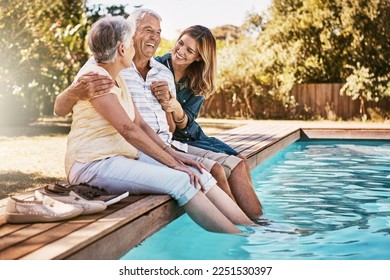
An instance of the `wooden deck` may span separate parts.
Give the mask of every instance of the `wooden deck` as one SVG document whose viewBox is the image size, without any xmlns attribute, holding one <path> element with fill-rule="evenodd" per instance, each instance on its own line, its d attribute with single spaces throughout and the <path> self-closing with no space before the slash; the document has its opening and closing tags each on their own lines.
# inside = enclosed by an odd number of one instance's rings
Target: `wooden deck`
<svg viewBox="0 0 390 280">
<path fill-rule="evenodd" d="M 3 215 L 6 199 L 0 201 L 0 259 L 90 259 L 118 259 L 129 250 L 182 214 L 182 209 L 178 207 L 175 201 L 166 195 L 142 195 L 128 197 L 120 202 L 110 206 L 103 212 L 87 216 L 81 216 L 66 222 L 23 224 L 10 224 L 6 223 Z M 382 139 L 390 139 L 390 125 L 379 126 L 373 125 L 356 125 L 332 123 L 323 125 L 295 122 L 253 122 L 246 125 L 220 133 L 218 137 L 226 142 L 247 157 L 252 168 L 257 165 L 278 151 L 303 137 L 312 138 L 345 138 Z"/>
</svg>

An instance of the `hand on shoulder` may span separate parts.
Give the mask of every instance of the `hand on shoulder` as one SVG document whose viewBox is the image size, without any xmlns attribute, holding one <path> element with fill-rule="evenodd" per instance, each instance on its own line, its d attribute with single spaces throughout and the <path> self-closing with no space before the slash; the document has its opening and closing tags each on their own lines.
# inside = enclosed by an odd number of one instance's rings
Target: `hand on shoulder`
<svg viewBox="0 0 390 280">
<path fill-rule="evenodd" d="M 103 75 L 93 72 L 88 72 L 88 73 L 81 75 L 78 79 L 73 85 L 73 90 L 69 90 L 69 94 L 72 95 L 80 100 L 88 100 L 100 95 L 104 94 L 109 93 L 110 89 L 114 86 L 114 82 L 109 76 Z"/>
</svg>

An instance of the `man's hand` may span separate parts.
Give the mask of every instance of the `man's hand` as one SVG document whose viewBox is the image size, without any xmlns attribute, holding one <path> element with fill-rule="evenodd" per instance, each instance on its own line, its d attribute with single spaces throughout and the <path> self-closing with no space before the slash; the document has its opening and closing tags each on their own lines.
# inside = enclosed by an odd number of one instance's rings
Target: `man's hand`
<svg viewBox="0 0 390 280">
<path fill-rule="evenodd" d="M 170 100 L 172 96 L 171 95 L 168 84 L 166 81 L 152 81 L 151 86 L 150 84 L 150 89 L 158 100 L 159 100 L 160 104 L 161 102 Z"/>
</svg>

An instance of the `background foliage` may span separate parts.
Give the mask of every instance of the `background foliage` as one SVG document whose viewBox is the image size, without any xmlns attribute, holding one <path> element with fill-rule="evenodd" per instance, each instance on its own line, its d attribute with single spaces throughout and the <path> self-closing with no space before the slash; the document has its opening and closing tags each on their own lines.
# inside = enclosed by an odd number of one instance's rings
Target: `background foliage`
<svg viewBox="0 0 390 280">
<path fill-rule="evenodd" d="M 45 1 L 41 0 L 33 1 L 18 1 L 2 0 L 0 11 L 0 59 L 1 63 L 0 70 L 0 123 L 17 124 L 29 121 L 43 114 L 52 114 L 52 106 L 55 96 L 69 84 L 75 74 L 87 57 L 84 44 L 86 32 L 86 20 L 85 7 L 83 1 L 61 0 Z"/>
<path fill-rule="evenodd" d="M 241 26 L 244 35 L 226 45 L 226 47 L 219 50 L 219 87 L 216 95 L 223 95 L 226 101 L 233 105 L 234 114 L 242 117 L 265 118 L 300 118 L 295 113 L 296 101 L 289 94 L 294 84 L 307 83 L 345 83 L 341 93 L 361 101 L 361 116 L 366 114 L 366 101 L 378 101 L 389 98 L 390 79 L 390 35 L 390 1 L 370 0 L 349 0 L 341 1 L 319 0 L 274 0 L 267 15 L 249 14 L 246 23 Z M 382 108 L 386 115 L 390 108 Z M 215 100 L 222 97 L 213 96 Z"/>
<path fill-rule="evenodd" d="M 346 0 L 342 1 L 320 0 L 274 0 L 266 14 L 249 13 L 244 24 L 239 27 L 227 25 L 212 30 L 218 41 L 218 90 L 206 103 L 204 115 L 215 117 L 276 118 L 299 118 L 295 109 L 297 104 L 290 92 L 293 86 L 300 83 L 344 83 L 341 93 L 361 101 L 361 117 L 370 118 L 368 103 L 389 99 L 390 56 L 389 52 L 390 38 L 390 0 Z M 38 117 L 51 114 L 55 97 L 72 82 L 74 76 L 89 56 L 84 39 L 91 23 L 106 13 L 126 15 L 124 6 L 105 7 L 101 6 L 87 7 L 83 0 L 21 1 L 1 0 L 0 14 L 0 124 L 14 125 L 30 122 Z M 171 48 L 174 43 L 163 39 L 158 54 L 163 54 Z M 374 110 L 388 117 L 389 109 L 385 107 Z M 217 110 L 207 110 L 211 104 L 220 104 Z"/>
</svg>

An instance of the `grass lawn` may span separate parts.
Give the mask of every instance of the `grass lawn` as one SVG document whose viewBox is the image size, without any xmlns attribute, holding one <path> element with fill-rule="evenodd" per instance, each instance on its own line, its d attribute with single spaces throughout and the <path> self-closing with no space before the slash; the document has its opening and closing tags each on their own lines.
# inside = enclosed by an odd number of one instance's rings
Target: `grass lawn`
<svg viewBox="0 0 390 280">
<path fill-rule="evenodd" d="M 64 162 L 64 158 L 66 147 L 67 134 L 40 128 L 28 127 L 19 127 L 17 128 L 0 128 L 0 199 L 6 197 L 11 194 L 34 188 L 65 179 Z"/>
<path fill-rule="evenodd" d="M 0 127 L 0 199 L 8 197 L 8 195 L 22 192 L 34 188 L 45 186 L 46 184 L 53 183 L 60 180 L 65 180 L 64 160 L 66 147 L 68 128 L 51 126 L 31 126 L 27 127 L 18 127 L 8 128 Z M 205 128 L 205 132 L 210 135 L 222 130 L 217 128 Z"/>
</svg>

